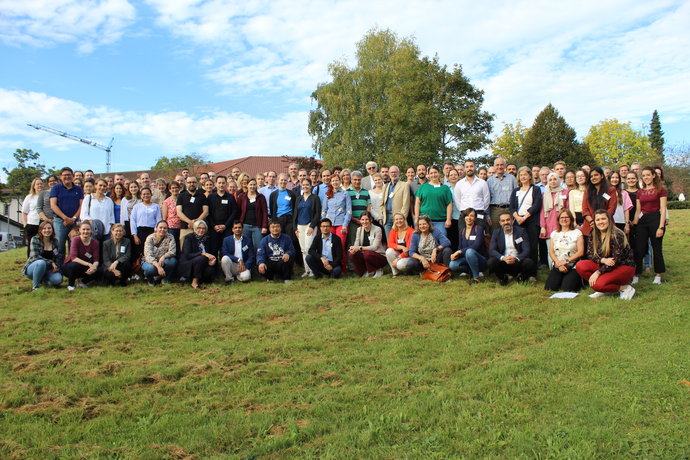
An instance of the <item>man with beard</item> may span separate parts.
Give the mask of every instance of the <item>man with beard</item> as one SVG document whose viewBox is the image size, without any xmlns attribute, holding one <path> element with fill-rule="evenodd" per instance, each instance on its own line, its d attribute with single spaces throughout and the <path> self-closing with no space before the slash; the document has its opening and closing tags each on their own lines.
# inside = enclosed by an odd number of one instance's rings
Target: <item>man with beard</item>
<svg viewBox="0 0 690 460">
<path fill-rule="evenodd" d="M 386 239 L 388 237 L 393 225 L 393 216 L 397 213 L 401 213 L 407 218 L 409 213 L 410 189 L 405 183 L 399 181 L 400 175 L 400 171 L 398 167 L 394 165 L 389 168 L 390 182 L 383 187 L 383 197 L 379 214 L 382 218 L 384 226 Z"/>
<path fill-rule="evenodd" d="M 454 192 L 454 203 L 461 212 L 470 207 L 476 211 L 476 220 L 478 224 L 486 227 L 488 224 L 487 220 L 489 217 L 490 194 L 488 186 L 486 182 L 475 175 L 475 170 L 476 166 L 473 160 L 467 160 L 464 165 L 466 174 L 464 178 L 457 183 Z M 460 219 L 459 225 L 464 228 L 464 219 Z"/>
<path fill-rule="evenodd" d="M 427 167 L 422 164 L 418 164 L 416 170 L 417 174 L 417 178 L 409 184 L 410 194 L 410 214 L 412 218 L 412 222 L 416 222 L 417 216 L 415 214 L 416 192 L 419 186 L 427 182 L 426 175 Z"/>
<path fill-rule="evenodd" d="M 183 242 L 186 235 L 192 232 L 193 225 L 196 221 L 205 219 L 209 212 L 208 200 L 202 191 L 197 188 L 197 179 L 193 176 L 188 176 L 185 182 L 187 188 L 179 193 L 176 205 L 177 214 L 181 221 L 180 232 L 180 241 Z"/>
<path fill-rule="evenodd" d="M 493 231 L 490 247 L 490 257 L 488 261 L 488 267 L 498 277 L 500 285 L 505 286 L 512 277 L 518 277 L 519 281 L 533 280 L 535 269 L 535 263 L 529 257 L 529 244 L 526 232 L 519 227 L 513 227 L 513 219 L 509 211 L 503 211 L 498 218 L 501 227 Z"/>
</svg>

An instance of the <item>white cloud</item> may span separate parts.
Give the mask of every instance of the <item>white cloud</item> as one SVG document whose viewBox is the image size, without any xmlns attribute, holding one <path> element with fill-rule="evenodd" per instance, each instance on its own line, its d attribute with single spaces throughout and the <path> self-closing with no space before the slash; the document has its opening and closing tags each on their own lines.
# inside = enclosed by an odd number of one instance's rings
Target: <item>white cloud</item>
<svg viewBox="0 0 690 460">
<path fill-rule="evenodd" d="M 88 53 L 98 46 L 115 42 L 122 36 L 126 27 L 135 20 L 135 8 L 126 0 L 102 0 L 96 1 L 74 0 L 0 0 L 0 40 L 7 44 L 18 45 L 46 46 L 51 44 L 76 42 L 80 52 Z"/>
</svg>

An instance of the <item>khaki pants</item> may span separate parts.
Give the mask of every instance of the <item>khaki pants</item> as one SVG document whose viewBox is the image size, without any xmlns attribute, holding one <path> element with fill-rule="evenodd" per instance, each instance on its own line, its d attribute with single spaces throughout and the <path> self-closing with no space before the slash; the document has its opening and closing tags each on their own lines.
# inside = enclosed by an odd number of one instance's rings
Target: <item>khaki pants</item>
<svg viewBox="0 0 690 460">
<path fill-rule="evenodd" d="M 192 229 L 180 229 L 180 251 L 181 251 L 184 244 L 184 240 L 186 236 L 187 235 L 194 232 L 193 231 Z"/>
</svg>

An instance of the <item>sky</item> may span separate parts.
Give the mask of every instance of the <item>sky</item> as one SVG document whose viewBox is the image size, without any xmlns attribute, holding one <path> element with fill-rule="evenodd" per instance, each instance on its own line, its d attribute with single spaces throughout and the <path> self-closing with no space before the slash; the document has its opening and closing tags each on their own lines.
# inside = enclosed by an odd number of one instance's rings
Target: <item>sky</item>
<svg viewBox="0 0 690 460">
<path fill-rule="evenodd" d="M 645 130 L 655 109 L 659 111 L 667 146 L 690 143 L 690 1 L 585 0 L 564 2 L 516 0 L 481 2 L 465 0 L 318 0 L 243 0 L 0 0 L 0 167 L 14 168 L 13 152 L 18 148 L 32 148 L 46 165 L 105 172 L 105 151 L 27 127 L 25 123 L 40 124 L 103 144 L 113 138 L 112 171 L 149 169 L 158 157 L 200 152 L 212 162 L 254 155 L 314 155 L 307 129 L 308 112 L 316 107 L 310 96 L 319 83 L 329 82 L 328 64 L 341 59 L 353 66 L 356 43 L 372 28 L 390 29 L 402 37 L 413 37 L 424 56 L 438 55 L 441 64 L 460 64 L 473 84 L 486 92 L 484 108 L 495 115 L 494 133 L 500 132 L 503 123 L 521 120 L 527 127 L 548 103 L 553 104 L 582 138 L 598 121 L 615 118 Z"/>
</svg>

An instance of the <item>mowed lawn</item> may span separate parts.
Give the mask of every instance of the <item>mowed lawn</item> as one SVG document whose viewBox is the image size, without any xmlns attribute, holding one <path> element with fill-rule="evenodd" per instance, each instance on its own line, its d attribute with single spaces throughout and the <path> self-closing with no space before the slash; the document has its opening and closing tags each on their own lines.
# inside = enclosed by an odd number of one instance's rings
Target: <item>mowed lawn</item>
<svg viewBox="0 0 690 460">
<path fill-rule="evenodd" d="M 423 282 L 417 277 L 296 281 L 289 286 L 258 281 L 245 285 L 216 285 L 200 291 L 178 285 L 153 288 L 141 283 L 123 289 L 91 288 L 68 293 L 65 288 L 30 293 L 30 282 L 19 273 L 26 255 L 23 249 L 0 255 L 0 458 L 485 458 L 689 458 L 690 446 L 690 211 L 672 211 L 670 231 L 664 243 L 668 272 L 663 285 L 652 286 L 650 273 L 642 277 L 634 300 L 626 302 L 613 297 L 591 300 L 585 294 L 573 300 L 550 300 L 540 284 L 500 286 L 493 280 L 471 287 L 461 278 L 444 285 Z"/>
</svg>

